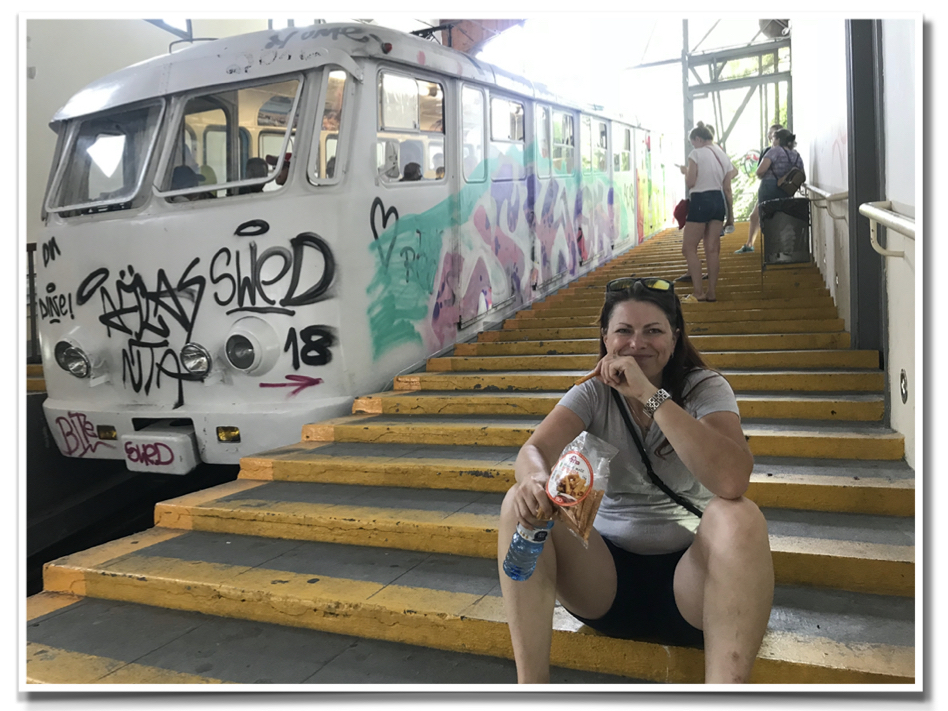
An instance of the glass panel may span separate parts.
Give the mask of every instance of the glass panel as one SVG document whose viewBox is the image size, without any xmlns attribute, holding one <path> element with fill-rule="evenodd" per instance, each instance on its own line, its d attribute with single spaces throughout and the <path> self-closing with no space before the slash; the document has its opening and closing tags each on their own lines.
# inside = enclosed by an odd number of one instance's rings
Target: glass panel
<svg viewBox="0 0 948 711">
<path fill-rule="evenodd" d="M 381 75 L 380 96 L 380 126 L 387 129 L 408 129 L 417 130 L 419 126 L 419 90 L 418 83 L 413 78 L 385 73 Z"/>
<path fill-rule="evenodd" d="M 523 127 L 524 109 L 522 104 L 504 99 L 495 98 L 491 99 L 491 134 L 493 140 L 508 141 L 523 141 Z"/>
<path fill-rule="evenodd" d="M 405 182 L 440 179 L 443 175 L 444 134 L 444 92 L 441 84 L 392 74 L 383 74 L 380 86 L 380 127 L 376 151 L 378 172 L 383 180 Z"/>
<path fill-rule="evenodd" d="M 537 174 L 541 177 L 549 177 L 551 173 L 550 132 L 550 125 L 551 119 L 550 108 L 546 106 L 539 106 L 537 113 L 537 150 L 538 154 L 537 163 Z"/>
<path fill-rule="evenodd" d="M 594 137 L 593 162 L 593 169 L 599 172 L 605 172 L 607 169 L 607 150 L 608 146 L 607 135 L 607 125 L 603 122 L 595 122 L 595 126 L 598 134 Z"/>
<path fill-rule="evenodd" d="M 300 88 L 298 78 L 269 84 L 233 89 L 194 96 L 188 99 L 184 109 L 184 119 L 179 129 L 179 140 L 168 164 L 168 169 L 160 185 L 161 190 L 170 191 L 194 188 L 192 192 L 170 197 L 169 201 L 176 202 L 226 196 L 226 191 L 205 189 L 224 183 L 242 181 L 258 181 L 229 192 L 233 194 L 279 189 L 287 179 L 297 115 L 290 116 Z M 195 149 L 189 147 L 189 135 L 196 136 Z M 289 132 L 285 156 L 281 153 Z M 264 189 L 264 181 L 275 178 Z M 253 135 L 257 140 L 248 140 Z"/>
<path fill-rule="evenodd" d="M 582 167 L 583 173 L 588 173 L 591 171 L 593 159 L 592 144 L 591 119 L 587 116 L 581 116 Z"/>
<path fill-rule="evenodd" d="M 319 148 L 316 152 L 316 164 L 313 169 L 313 174 L 320 179 L 326 179 L 335 177 L 335 158 L 339 135 L 347 73 L 342 70 L 336 70 L 329 73 L 319 133 Z"/>
<path fill-rule="evenodd" d="M 142 181 L 148 157 L 154 146 L 162 105 L 152 105 L 80 121 L 75 139 L 65 156 L 62 177 L 50 201 L 50 208 L 79 207 L 93 204 L 112 205 L 130 201 L 135 195 Z M 193 147 L 193 137 L 189 137 L 188 144 Z"/>
<path fill-rule="evenodd" d="M 553 168 L 555 173 L 559 175 L 570 174 L 573 170 L 573 157 L 575 141 L 573 122 L 573 116 L 564 112 L 553 111 Z"/>
<path fill-rule="evenodd" d="M 467 182 L 481 182 L 486 179 L 485 142 L 484 96 L 481 90 L 466 86 L 462 90 L 462 162 L 463 174 Z"/>
</svg>

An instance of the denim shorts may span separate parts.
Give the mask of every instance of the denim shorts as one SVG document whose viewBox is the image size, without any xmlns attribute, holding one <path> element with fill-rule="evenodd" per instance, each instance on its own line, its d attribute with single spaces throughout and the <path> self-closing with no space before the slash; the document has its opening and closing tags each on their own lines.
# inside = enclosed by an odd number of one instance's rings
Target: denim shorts
<svg viewBox="0 0 948 711">
<path fill-rule="evenodd" d="M 639 555 L 622 549 L 603 537 L 615 563 L 617 575 L 617 592 L 611 607 L 602 617 L 592 620 L 570 613 L 586 625 L 609 637 L 632 639 L 666 645 L 702 648 L 704 643 L 703 632 L 689 624 L 679 612 L 674 596 L 673 583 L 676 566 L 687 549 L 672 553 L 655 555 Z"/>
<path fill-rule="evenodd" d="M 725 201 L 723 192 L 719 190 L 714 190 L 695 193 L 691 193 L 687 222 L 706 223 L 715 220 L 724 221 L 726 213 Z"/>
</svg>

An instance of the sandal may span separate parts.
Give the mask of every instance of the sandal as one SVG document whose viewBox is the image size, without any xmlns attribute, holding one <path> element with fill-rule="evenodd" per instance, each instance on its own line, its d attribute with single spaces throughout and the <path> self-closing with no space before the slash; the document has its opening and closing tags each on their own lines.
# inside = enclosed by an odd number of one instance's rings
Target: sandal
<svg viewBox="0 0 948 711">
<path fill-rule="evenodd" d="M 708 300 L 705 298 L 698 298 L 692 294 L 688 294 L 680 298 L 680 303 L 691 303 L 704 302 Z"/>
</svg>

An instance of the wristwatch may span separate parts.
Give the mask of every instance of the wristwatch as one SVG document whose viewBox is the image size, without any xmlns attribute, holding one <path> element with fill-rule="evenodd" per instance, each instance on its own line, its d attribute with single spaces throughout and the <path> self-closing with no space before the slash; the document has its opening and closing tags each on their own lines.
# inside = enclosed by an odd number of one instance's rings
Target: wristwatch
<svg viewBox="0 0 948 711">
<path fill-rule="evenodd" d="M 643 407 L 645 412 L 651 417 L 653 417 L 655 412 L 661 404 L 672 396 L 664 389 L 660 389 L 646 401 Z"/>
</svg>

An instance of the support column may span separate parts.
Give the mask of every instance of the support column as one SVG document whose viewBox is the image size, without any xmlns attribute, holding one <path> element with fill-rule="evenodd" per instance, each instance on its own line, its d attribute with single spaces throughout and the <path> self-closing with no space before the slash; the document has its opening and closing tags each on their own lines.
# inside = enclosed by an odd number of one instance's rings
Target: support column
<svg viewBox="0 0 948 711">
<path fill-rule="evenodd" d="M 876 35 L 876 20 L 846 20 L 846 51 L 849 154 L 849 238 L 851 325 L 852 348 L 876 350 L 882 354 L 884 349 L 885 284 L 883 270 L 883 257 L 872 249 L 869 238 L 869 221 L 857 211 L 862 203 L 884 199 L 882 136 L 883 118 L 880 109 L 881 93 L 877 75 L 881 73 L 881 54 Z"/>
</svg>

